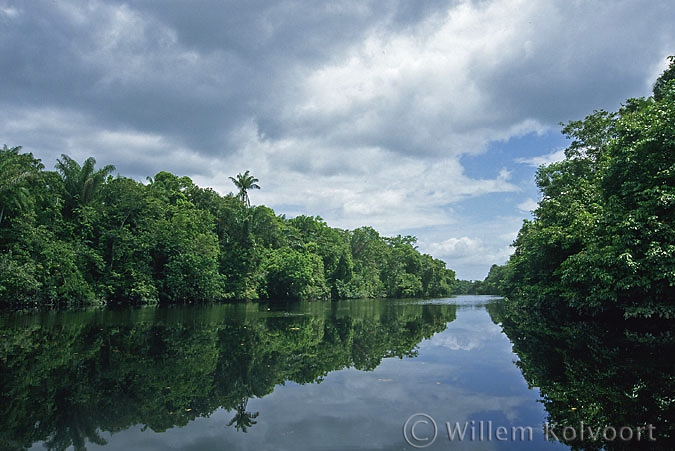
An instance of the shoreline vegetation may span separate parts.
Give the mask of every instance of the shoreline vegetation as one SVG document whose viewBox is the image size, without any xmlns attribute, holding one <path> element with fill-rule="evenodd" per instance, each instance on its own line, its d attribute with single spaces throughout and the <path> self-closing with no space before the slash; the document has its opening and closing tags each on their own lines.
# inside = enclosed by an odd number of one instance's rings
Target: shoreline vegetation
<svg viewBox="0 0 675 451">
<path fill-rule="evenodd" d="M 627 99 L 617 112 L 595 111 L 583 120 L 569 122 L 561 131 L 572 141 L 565 151 L 565 160 L 539 167 L 535 179 L 542 195 L 531 221 L 526 219 L 513 245 L 516 250 L 505 265 L 493 266 L 484 282 L 506 297 L 514 315 L 544 314 L 550 316 L 578 315 L 611 319 L 650 319 L 671 320 L 675 317 L 675 57 L 671 55 L 669 66 L 654 83 L 652 97 Z"/>
<path fill-rule="evenodd" d="M 55 171 L 47 171 L 40 160 L 16 147 L 0 149 L 0 308 L 20 308 L 97 305 L 136 305 L 199 302 L 292 299 L 305 300 L 437 297 L 462 294 L 491 294 L 505 296 L 510 310 L 540 312 L 574 312 L 579 315 L 671 319 L 675 314 L 675 59 L 672 55 L 669 66 L 654 83 L 652 97 L 627 99 L 617 112 L 597 110 L 584 119 L 563 124 L 562 133 L 571 140 L 564 160 L 539 167 L 535 179 L 542 196 L 531 220 L 525 220 L 513 245 L 516 250 L 505 265 L 493 265 L 484 281 L 459 281 L 443 261 L 417 251 L 415 236 L 384 237 L 371 227 L 346 230 L 331 227 L 319 216 L 303 216 L 288 219 L 265 206 L 251 206 L 248 191 L 261 188 L 249 171 L 230 177 L 239 193 L 223 195 L 194 184 L 191 179 L 162 171 L 143 183 L 121 176 L 113 177 L 114 165 L 95 170 L 96 161 L 90 157 L 81 165 L 64 154 L 57 162 Z"/>
<path fill-rule="evenodd" d="M 95 305 L 134 305 L 286 299 L 311 300 L 366 298 L 436 297 L 452 295 L 456 274 L 444 262 L 418 251 L 413 236 L 383 237 L 371 226 L 348 230 L 329 227 L 321 217 L 303 216 L 288 219 L 265 206 L 251 206 L 247 191 L 261 188 L 249 171 L 231 178 L 239 193 L 223 195 L 194 184 L 191 179 L 160 171 L 145 184 L 119 175 L 113 178 L 114 165 L 96 169 L 94 157 L 80 164 L 66 155 L 57 160 L 56 171 L 49 171 L 30 153 L 21 153 L 21 147 L 5 147 L 0 152 L 0 308 L 65 307 Z"/>
</svg>

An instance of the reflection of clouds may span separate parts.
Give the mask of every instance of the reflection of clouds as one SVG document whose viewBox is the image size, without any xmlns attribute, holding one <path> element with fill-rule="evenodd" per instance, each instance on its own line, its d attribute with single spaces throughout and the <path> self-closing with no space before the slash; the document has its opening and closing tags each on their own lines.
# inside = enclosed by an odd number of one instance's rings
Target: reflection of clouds
<svg viewBox="0 0 675 451">
<path fill-rule="evenodd" d="M 468 351 L 482 347 L 480 339 L 473 337 L 462 336 L 454 335 L 449 335 L 451 336 L 440 337 L 434 340 L 434 345 L 444 347 L 454 351 L 461 350 Z"/>
<path fill-rule="evenodd" d="M 301 384 L 290 382 L 278 386 L 266 397 L 249 399 L 248 410 L 260 413 L 257 424 L 244 433 L 225 427 L 232 416 L 231 412 L 218 408 L 209 418 L 199 418 L 183 427 L 174 427 L 161 434 L 135 427 L 105 437 L 108 441 L 107 449 L 144 449 L 237 450 L 360 449 L 406 449 L 401 430 L 404 423 L 413 414 L 423 412 L 433 417 L 440 427 L 438 449 L 465 449 L 441 440 L 445 422 L 493 421 L 495 426 L 532 426 L 536 432 L 544 420 L 545 413 L 536 392 L 529 390 L 520 372 L 512 362 L 513 356 L 508 338 L 492 323 L 486 310 L 465 305 L 458 309 L 457 320 L 449 323 L 447 329 L 420 343 L 418 358 L 386 358 L 374 371 L 366 372 L 351 368 L 328 373 L 321 384 Z M 532 442 L 518 442 L 518 449 L 540 449 L 543 442 L 536 440 Z M 471 449 L 498 449 L 499 443 L 471 443 Z M 88 449 L 98 449 L 95 445 L 87 444 Z"/>
<path fill-rule="evenodd" d="M 520 393 L 496 396 L 450 385 L 439 381 L 447 378 L 448 365 L 426 363 L 422 365 L 411 360 L 388 359 L 372 373 L 348 370 L 331 373 L 321 385 L 295 386 L 292 391 L 281 387 L 265 398 L 250 401 L 251 407 L 262 412 L 258 422 L 265 425 L 256 432 L 254 427 L 249 432 L 263 434 L 252 442 L 256 449 L 291 449 L 301 441 L 303 449 L 402 449 L 400 430 L 407 417 L 417 412 L 424 412 L 433 417 L 441 427 L 444 422 L 463 422 L 483 418 L 489 413 L 503 419 L 503 424 L 516 423 L 523 417 L 522 410 L 536 405 L 533 394 L 526 389 Z M 276 443 L 274 448 L 266 444 Z"/>
<path fill-rule="evenodd" d="M 447 421 L 453 423 L 456 421 L 463 422 L 473 419 L 480 421 L 485 418 L 484 414 L 487 412 L 498 412 L 502 414 L 509 423 L 517 423 L 521 418 L 521 411 L 526 404 L 532 401 L 523 395 L 501 396 L 495 396 L 463 390 L 454 389 L 449 391 L 453 400 L 453 408 L 448 410 L 445 414 L 448 418 L 442 418 L 443 422 Z"/>
<path fill-rule="evenodd" d="M 446 330 L 433 336 L 425 345 L 446 348 L 455 351 L 469 351 L 481 349 L 489 344 L 493 344 L 500 341 L 508 340 L 503 334 L 500 328 L 492 322 L 487 323 L 483 320 L 486 313 L 484 304 L 478 305 L 465 304 L 467 305 L 458 304 L 457 319 L 449 324 Z M 473 299 L 485 302 L 485 298 Z"/>
</svg>

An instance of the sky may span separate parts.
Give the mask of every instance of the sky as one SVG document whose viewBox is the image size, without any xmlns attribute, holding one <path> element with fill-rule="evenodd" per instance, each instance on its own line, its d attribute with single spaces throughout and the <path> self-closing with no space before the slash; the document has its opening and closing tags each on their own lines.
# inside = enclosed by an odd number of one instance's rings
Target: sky
<svg viewBox="0 0 675 451">
<path fill-rule="evenodd" d="M 21 146 L 52 169 L 63 153 L 81 162 L 93 155 L 98 167 L 113 163 L 120 175 L 140 180 L 166 170 L 224 194 L 237 190 L 228 178 L 249 169 L 263 189 L 251 193 L 251 203 L 270 207 L 289 218 L 301 214 L 322 217 L 330 226 L 348 229 L 371 225 L 384 236 L 415 235 L 419 250 L 441 259 L 462 279 L 483 280 L 492 264 L 503 264 L 513 250 L 510 245 L 539 199 L 534 177 L 538 165 L 562 159 L 566 141 L 559 124 L 583 118 L 595 110 L 615 111 L 627 98 L 649 96 L 653 82 L 667 66 L 667 56 L 675 53 L 675 4 L 670 0 L 534 0 L 353 0 L 321 1 L 139 0 L 132 1 L 0 0 L 0 145 Z"/>
</svg>

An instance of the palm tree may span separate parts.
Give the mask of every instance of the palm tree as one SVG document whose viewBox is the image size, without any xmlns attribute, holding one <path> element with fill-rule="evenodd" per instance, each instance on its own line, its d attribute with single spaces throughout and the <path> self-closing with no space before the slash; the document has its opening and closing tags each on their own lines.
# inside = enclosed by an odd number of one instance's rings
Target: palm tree
<svg viewBox="0 0 675 451">
<path fill-rule="evenodd" d="M 20 209 L 26 208 L 29 202 L 29 192 L 25 185 L 25 181 L 37 175 L 44 168 L 40 161 L 33 158 L 32 154 L 20 154 L 21 146 L 9 148 L 5 144 L 0 151 L 0 223 L 3 221 L 6 206 L 14 206 Z"/>
<path fill-rule="evenodd" d="M 246 411 L 249 398 L 243 398 L 236 408 L 236 414 L 230 421 L 227 425 L 228 427 L 234 425 L 237 430 L 240 430 L 246 433 L 248 428 L 252 427 L 254 425 L 258 422 L 253 420 L 259 416 L 259 412 L 252 413 Z"/>
<path fill-rule="evenodd" d="M 229 177 L 235 185 L 239 190 L 239 192 L 237 196 L 245 205 L 250 207 L 250 201 L 248 195 L 248 190 L 253 189 L 260 189 L 260 186 L 255 182 L 259 182 L 258 179 L 249 174 L 249 170 L 246 170 L 243 174 L 239 173 L 236 177 Z"/>
<path fill-rule="evenodd" d="M 71 210 L 78 206 L 82 206 L 86 205 L 92 201 L 96 192 L 107 176 L 116 169 L 114 165 L 107 165 L 102 168 L 95 171 L 94 167 L 97 161 L 92 157 L 87 158 L 81 166 L 74 160 L 65 154 L 61 154 L 62 160 L 57 160 L 56 168 L 61 175 L 63 180 L 67 198 L 66 203 L 67 208 Z"/>
<path fill-rule="evenodd" d="M 0 193 L 9 190 L 18 184 L 24 179 L 33 174 L 32 168 L 26 168 L 25 166 L 20 160 L 21 155 L 19 153 L 22 147 L 18 146 L 10 148 L 9 149 L 5 144 L 0 151 L 0 172 L 1 176 L 0 181 Z"/>
</svg>

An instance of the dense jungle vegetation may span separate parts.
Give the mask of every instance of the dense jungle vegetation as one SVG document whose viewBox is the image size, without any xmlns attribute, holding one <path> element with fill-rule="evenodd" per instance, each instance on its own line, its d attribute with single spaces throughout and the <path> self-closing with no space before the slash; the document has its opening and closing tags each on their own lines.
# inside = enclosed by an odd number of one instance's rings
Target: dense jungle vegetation
<svg viewBox="0 0 675 451">
<path fill-rule="evenodd" d="M 114 166 L 96 169 L 94 157 L 80 164 L 66 155 L 57 160 L 56 171 L 47 171 L 40 160 L 16 147 L 5 147 L 0 151 L 0 306 L 11 307 L 105 303 L 130 304 L 169 303 L 287 298 L 306 299 L 445 296 L 452 292 L 456 274 L 443 262 L 417 250 L 413 236 L 384 237 L 371 227 L 346 230 L 329 227 L 321 217 L 302 216 L 287 219 L 266 206 L 251 206 L 247 191 L 259 188 L 258 180 L 247 172 L 231 178 L 239 192 L 222 196 L 210 188 L 198 187 L 188 178 L 165 172 L 158 173 L 145 184 L 122 176 L 113 177 Z"/>
<path fill-rule="evenodd" d="M 655 82 L 652 97 L 628 99 L 617 112 L 595 111 L 583 120 L 568 122 L 561 131 L 572 140 L 562 161 L 540 167 L 535 178 L 542 196 L 532 220 L 525 221 L 514 243 L 515 252 L 505 266 L 493 266 L 484 283 L 507 295 L 512 305 L 536 311 L 558 311 L 570 309 L 584 315 L 614 315 L 627 318 L 661 317 L 674 318 L 675 311 L 675 57 L 670 57 L 670 66 Z"/>
</svg>

